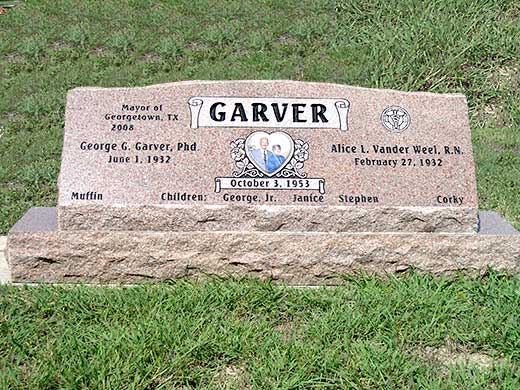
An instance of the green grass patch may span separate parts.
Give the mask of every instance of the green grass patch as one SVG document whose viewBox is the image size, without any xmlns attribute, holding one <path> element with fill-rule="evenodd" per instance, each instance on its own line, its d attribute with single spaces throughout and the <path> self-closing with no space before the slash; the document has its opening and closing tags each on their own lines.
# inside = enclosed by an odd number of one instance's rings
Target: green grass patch
<svg viewBox="0 0 520 390">
<path fill-rule="evenodd" d="M 7 388 L 108 388 L 112 389 L 155 388 L 377 388 L 518 388 L 520 381 L 520 279 L 493 272 L 476 280 L 460 277 L 448 280 L 410 274 L 387 280 L 358 276 L 336 288 L 285 288 L 258 281 L 223 279 L 199 284 L 180 280 L 167 284 L 106 288 L 80 286 L 0 287 L 0 386 Z M 488 359 L 485 365 L 474 359 L 456 359 L 464 354 Z M 452 356 L 434 353 L 450 347 Z"/>
<path fill-rule="evenodd" d="M 428 2 L 359 0 L 313 1 L 136 1 L 31 0 L 11 2 L 19 5 L 0 16 L 0 234 L 5 234 L 29 207 L 56 205 L 66 92 L 77 86 L 137 86 L 191 79 L 286 79 L 328 82 L 411 91 L 464 92 L 469 100 L 480 208 L 497 210 L 520 229 L 520 3 L 512 0 L 437 0 Z M 220 280 L 199 284 L 182 281 L 131 288 L 57 287 L 0 287 L 0 388 L 104 388 L 111 389 L 156 388 L 516 388 L 520 387 L 520 279 L 493 273 L 479 279 L 436 279 L 414 274 L 384 280 L 358 276 L 333 289 L 290 289 L 255 281 Z"/>
<path fill-rule="evenodd" d="M 149 0 L 101 1 L 66 0 L 28 0 L 0 17 L 0 234 L 5 234 L 30 206 L 52 206 L 56 204 L 56 186 L 62 142 L 65 97 L 68 90 L 78 86 L 138 86 L 189 79 L 288 79 L 329 82 L 412 91 L 461 92 L 468 96 L 474 140 L 480 207 L 498 211 L 520 229 L 520 87 L 520 4 L 513 0 L 439 0 L 421 3 L 415 1 L 327 0 L 293 2 L 277 0 L 251 2 L 237 1 L 153 1 Z"/>
</svg>

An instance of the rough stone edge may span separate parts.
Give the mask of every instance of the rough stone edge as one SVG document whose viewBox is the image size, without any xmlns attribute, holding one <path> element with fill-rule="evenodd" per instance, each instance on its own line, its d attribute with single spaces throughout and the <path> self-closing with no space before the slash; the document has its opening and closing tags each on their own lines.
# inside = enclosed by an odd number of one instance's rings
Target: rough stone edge
<svg viewBox="0 0 520 390">
<path fill-rule="evenodd" d="M 369 274 L 383 275 L 403 272 L 411 269 L 439 276 L 450 276 L 458 271 L 473 276 L 485 272 L 489 267 L 520 274 L 520 236 L 457 234 L 342 233 L 252 233 L 232 232 L 188 233 L 152 232 L 76 232 L 13 233 L 9 238 L 8 257 L 14 282 L 42 282 L 131 283 L 147 281 L 159 281 L 186 277 L 197 280 L 205 279 L 209 276 L 227 276 L 252 277 L 292 285 L 337 285 L 341 274 L 355 274 L 362 270 Z"/>
<path fill-rule="evenodd" d="M 366 232 L 427 232 L 472 233 L 478 230 L 478 209 L 469 207 L 459 208 L 433 207 L 375 207 L 369 208 L 346 206 L 289 206 L 181 205 L 145 206 L 102 206 L 84 205 L 58 206 L 58 225 L 61 230 L 175 231 L 220 231 L 224 230 L 243 231 L 253 231 Z"/>
<path fill-rule="evenodd" d="M 487 223 L 489 215 L 494 216 L 494 228 L 488 229 L 488 234 L 459 233 L 392 233 L 214 232 L 160 232 L 40 231 L 10 231 L 7 252 L 15 282 L 106 283 L 132 283 L 146 281 L 157 281 L 182 277 L 205 279 L 208 275 L 256 277 L 290 285 L 335 285 L 342 278 L 337 274 L 355 274 L 361 270 L 373 274 L 399 273 L 413 268 L 421 272 L 448 276 L 459 271 L 472 275 L 486 272 L 488 267 L 520 274 L 520 234 L 493 234 L 493 230 L 500 232 L 501 227 L 510 225 L 495 213 L 484 214 L 483 223 Z M 38 215 L 56 216 L 50 210 L 32 209 L 23 218 L 37 219 Z"/>
</svg>

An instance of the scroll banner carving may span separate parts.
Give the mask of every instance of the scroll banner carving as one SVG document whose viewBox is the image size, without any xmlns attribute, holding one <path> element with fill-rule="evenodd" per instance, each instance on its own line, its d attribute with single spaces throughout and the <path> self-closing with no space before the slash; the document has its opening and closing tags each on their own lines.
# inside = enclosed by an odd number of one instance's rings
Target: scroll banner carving
<svg viewBox="0 0 520 390">
<path fill-rule="evenodd" d="M 286 98 L 256 98 L 234 97 L 191 97 L 188 102 L 191 114 L 191 128 L 196 129 L 200 127 L 245 127 L 250 128 L 254 127 L 265 128 L 322 128 L 348 130 L 348 113 L 350 105 L 348 100 L 342 99 Z"/>
<path fill-rule="evenodd" d="M 325 180 L 312 178 L 306 179 L 290 179 L 268 178 L 242 178 L 220 177 L 215 179 L 215 192 L 219 193 L 222 189 L 233 190 L 317 190 L 321 194 L 325 194 Z"/>
</svg>

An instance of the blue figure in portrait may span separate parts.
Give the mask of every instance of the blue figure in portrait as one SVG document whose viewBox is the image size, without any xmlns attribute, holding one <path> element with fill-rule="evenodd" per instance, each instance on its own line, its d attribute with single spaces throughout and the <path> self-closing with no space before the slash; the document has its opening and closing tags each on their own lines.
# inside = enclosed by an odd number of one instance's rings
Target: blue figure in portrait
<svg viewBox="0 0 520 390">
<path fill-rule="evenodd" d="M 272 173 L 276 171 L 285 161 L 285 157 L 281 154 L 281 146 L 279 145 L 273 145 L 272 147 L 272 151 L 271 155 L 268 159 L 267 164 L 267 171 L 268 173 Z"/>
</svg>

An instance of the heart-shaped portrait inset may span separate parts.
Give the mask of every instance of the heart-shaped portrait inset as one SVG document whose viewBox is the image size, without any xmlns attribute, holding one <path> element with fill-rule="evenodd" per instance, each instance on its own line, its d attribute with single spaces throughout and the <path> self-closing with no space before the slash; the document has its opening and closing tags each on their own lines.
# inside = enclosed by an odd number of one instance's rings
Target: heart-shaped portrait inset
<svg viewBox="0 0 520 390">
<path fill-rule="evenodd" d="M 277 132 L 269 133 L 261 131 L 257 131 L 250 134 L 245 141 L 245 145 L 246 155 L 254 166 L 267 176 L 272 176 L 279 172 L 290 160 L 294 152 L 294 140 L 287 134 L 283 132 Z"/>
</svg>

